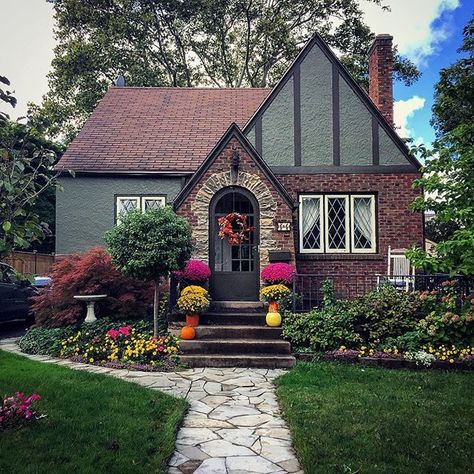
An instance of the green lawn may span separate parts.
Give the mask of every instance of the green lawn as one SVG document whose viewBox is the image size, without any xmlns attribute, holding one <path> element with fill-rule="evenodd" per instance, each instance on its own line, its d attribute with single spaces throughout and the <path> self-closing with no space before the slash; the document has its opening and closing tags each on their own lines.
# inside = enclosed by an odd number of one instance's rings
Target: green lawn
<svg viewBox="0 0 474 474">
<path fill-rule="evenodd" d="M 22 391 L 27 394 L 38 393 L 42 398 L 36 405 L 47 417 L 17 431 L 0 433 L 0 470 L 1 474 L 44 473 L 121 473 L 166 472 L 166 459 L 172 454 L 176 430 L 185 412 L 187 405 L 185 401 L 111 377 L 73 370 L 51 364 L 35 362 L 23 357 L 0 351 L 0 396 Z"/>
<path fill-rule="evenodd" d="M 474 373 L 412 372 L 381 369 L 321 362 L 313 364 L 299 364 L 290 372 L 277 379 L 277 394 L 293 434 L 295 447 L 306 474 L 315 473 L 394 473 L 415 474 L 420 473 L 465 474 L 474 472 L 472 442 L 474 434 Z"/>
</svg>

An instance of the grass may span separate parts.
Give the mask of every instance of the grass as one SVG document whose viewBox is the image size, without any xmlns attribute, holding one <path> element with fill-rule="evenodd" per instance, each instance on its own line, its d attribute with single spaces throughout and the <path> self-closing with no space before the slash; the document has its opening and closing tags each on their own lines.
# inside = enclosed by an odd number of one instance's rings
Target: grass
<svg viewBox="0 0 474 474">
<path fill-rule="evenodd" d="M 277 394 L 293 435 L 295 447 L 306 474 L 315 473 L 389 473 L 464 474 L 474 472 L 472 453 L 474 410 L 474 374 L 419 371 L 390 370 L 322 362 L 311 364 L 299 364 L 290 372 L 277 379 Z"/>
<path fill-rule="evenodd" d="M 166 461 L 173 451 L 176 430 L 184 415 L 187 405 L 185 401 L 111 377 L 68 369 L 57 365 L 36 362 L 23 357 L 0 351 L 0 396 L 21 391 L 27 394 L 38 393 L 42 398 L 36 405 L 37 409 L 48 416 L 19 430 L 0 433 L 0 470 L 1 474 L 44 473 L 117 473 L 166 472 Z"/>
</svg>

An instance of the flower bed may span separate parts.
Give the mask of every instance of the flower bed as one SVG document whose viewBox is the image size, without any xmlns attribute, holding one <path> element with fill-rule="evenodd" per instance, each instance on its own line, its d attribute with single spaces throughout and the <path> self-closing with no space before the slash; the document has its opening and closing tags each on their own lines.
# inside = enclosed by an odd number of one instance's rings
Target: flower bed
<svg viewBox="0 0 474 474">
<path fill-rule="evenodd" d="M 151 368 L 161 368 L 170 366 L 169 362 L 173 362 L 173 357 L 177 355 L 178 349 L 178 339 L 171 335 L 163 335 L 155 338 L 148 333 L 141 332 L 131 326 L 123 326 L 118 328 L 113 328 L 100 335 L 92 334 L 85 329 L 63 340 L 60 356 L 91 363 L 95 362 L 121 364 L 133 369 L 138 363 L 140 367 L 148 364 Z"/>
<path fill-rule="evenodd" d="M 474 370 L 474 347 L 466 346 L 467 347 L 446 346 L 442 345 L 437 347 L 427 346 L 422 346 L 421 350 L 413 351 L 401 352 L 395 347 L 381 349 L 362 346 L 358 349 L 348 349 L 343 345 L 339 349 L 318 353 L 303 352 L 294 354 L 298 360 L 309 361 L 319 358 L 341 362 L 356 363 L 360 363 L 368 365 L 380 365 L 389 368 L 407 368 L 411 369 L 424 368 L 454 369 Z"/>
</svg>

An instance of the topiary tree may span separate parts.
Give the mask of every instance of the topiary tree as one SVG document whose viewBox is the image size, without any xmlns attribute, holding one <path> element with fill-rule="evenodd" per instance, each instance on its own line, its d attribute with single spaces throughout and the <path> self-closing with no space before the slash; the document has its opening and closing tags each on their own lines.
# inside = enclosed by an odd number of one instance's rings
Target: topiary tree
<svg viewBox="0 0 474 474">
<path fill-rule="evenodd" d="M 191 233 L 187 222 L 184 218 L 177 216 L 169 206 L 158 209 L 149 210 L 142 214 L 137 210 L 121 216 L 119 223 L 105 234 L 105 239 L 114 264 L 125 276 L 145 280 L 154 280 L 154 336 L 158 335 L 159 326 L 166 327 L 166 321 L 159 321 L 159 285 L 162 277 L 167 277 L 171 271 L 181 270 L 191 255 Z"/>
</svg>

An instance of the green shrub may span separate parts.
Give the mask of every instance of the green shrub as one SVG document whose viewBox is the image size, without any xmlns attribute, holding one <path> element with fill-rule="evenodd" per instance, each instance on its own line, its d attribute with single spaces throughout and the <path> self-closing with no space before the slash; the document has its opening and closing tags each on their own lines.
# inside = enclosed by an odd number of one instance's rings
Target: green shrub
<svg viewBox="0 0 474 474">
<path fill-rule="evenodd" d="M 287 314 L 284 319 L 283 326 L 283 334 L 286 339 L 290 340 L 293 346 L 297 350 L 310 350 L 314 352 L 330 350 L 342 346 L 355 347 L 362 341 L 355 330 L 353 313 L 350 309 L 350 302 L 341 301 L 330 305 L 319 311 L 314 311 L 307 313 Z"/>
<path fill-rule="evenodd" d="M 39 328 L 31 328 L 19 341 L 19 346 L 22 351 L 29 354 L 38 354 L 55 356 L 59 356 L 61 349 L 61 341 L 74 332 L 72 328 Z"/>
<path fill-rule="evenodd" d="M 357 331 L 365 343 L 369 345 L 380 345 L 385 343 L 388 338 L 396 338 L 408 332 L 416 329 L 418 323 L 425 315 L 423 304 L 418 293 L 400 291 L 388 285 L 382 287 L 378 290 L 374 290 L 359 298 L 349 303 L 350 308 L 354 315 Z"/>
</svg>

